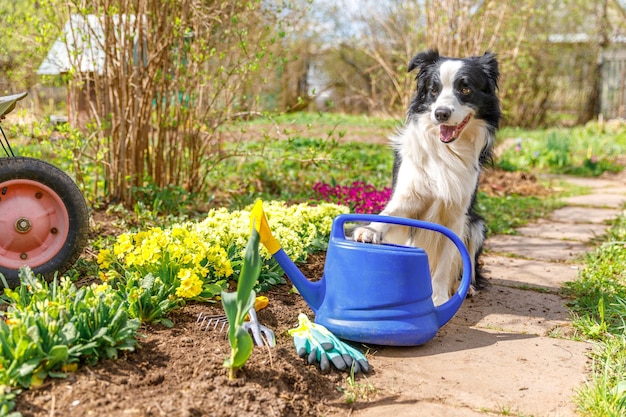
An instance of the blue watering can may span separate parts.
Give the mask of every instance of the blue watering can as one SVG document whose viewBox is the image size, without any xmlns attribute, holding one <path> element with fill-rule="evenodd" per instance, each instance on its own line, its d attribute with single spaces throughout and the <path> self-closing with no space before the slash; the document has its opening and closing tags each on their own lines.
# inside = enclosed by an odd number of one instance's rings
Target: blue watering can
<svg viewBox="0 0 626 417">
<path fill-rule="evenodd" d="M 261 241 L 281 267 L 315 314 L 315 322 L 324 326 L 339 338 L 362 343 L 395 346 L 415 346 L 424 344 L 433 338 L 439 329 L 451 319 L 461 306 L 469 289 L 472 269 L 469 253 L 460 238 L 449 229 L 437 224 L 418 220 L 387 216 L 360 214 L 341 214 L 334 219 L 327 251 L 323 277 L 318 281 L 309 281 L 286 254 L 278 242 L 272 235 L 260 201 L 255 206 L 251 215 Z M 432 301 L 432 288 L 429 264 L 426 252 L 420 248 L 395 245 L 362 243 L 346 238 L 344 225 L 348 222 L 380 222 L 431 230 L 443 234 L 453 242 L 462 255 L 463 275 L 457 292 L 444 304 L 435 307 Z"/>
</svg>

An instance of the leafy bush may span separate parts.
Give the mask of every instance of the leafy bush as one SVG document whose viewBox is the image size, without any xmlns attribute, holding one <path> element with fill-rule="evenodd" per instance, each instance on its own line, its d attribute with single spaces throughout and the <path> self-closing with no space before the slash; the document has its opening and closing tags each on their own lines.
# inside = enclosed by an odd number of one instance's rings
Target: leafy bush
<svg viewBox="0 0 626 417">
<path fill-rule="evenodd" d="M 393 161 L 393 154 L 386 145 L 355 142 L 341 143 L 331 138 L 310 136 L 306 137 L 299 134 L 284 140 L 249 141 L 238 144 L 224 144 L 224 152 L 239 155 L 239 157 L 225 159 L 207 174 L 214 186 L 207 199 L 222 206 L 238 209 L 248 206 L 260 197 L 263 201 L 279 200 L 297 202 L 310 201 L 314 196 L 312 189 L 316 183 L 345 184 L 357 181 L 367 182 L 380 189 L 391 184 L 391 176 Z"/>
<path fill-rule="evenodd" d="M 615 131 L 602 131 L 598 126 L 591 126 L 568 129 L 539 130 L 530 132 L 526 132 L 514 139 L 512 145 L 505 149 L 499 157 L 497 163 L 503 169 L 510 171 L 526 171 L 530 170 L 554 173 L 587 176 L 598 176 L 605 172 L 620 172 L 623 168 L 619 163 L 619 158 L 626 148 L 626 127 L 619 128 Z M 512 130 L 505 130 L 503 134 L 510 134 Z"/>
</svg>

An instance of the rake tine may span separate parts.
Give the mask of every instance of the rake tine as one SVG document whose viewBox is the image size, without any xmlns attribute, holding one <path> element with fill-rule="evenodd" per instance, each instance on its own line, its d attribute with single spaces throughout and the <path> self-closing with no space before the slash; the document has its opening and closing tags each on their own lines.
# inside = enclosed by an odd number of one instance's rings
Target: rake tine
<svg viewBox="0 0 626 417">
<path fill-rule="evenodd" d="M 212 328 L 214 330 L 221 326 L 219 331 L 223 332 L 225 327 L 229 325 L 225 315 L 212 315 L 200 313 L 196 322 L 196 324 L 201 331 L 206 331 Z"/>
<path fill-rule="evenodd" d="M 201 331 L 207 316 L 202 314 L 204 313 L 200 312 L 196 321 L 196 325 Z M 203 319 L 202 320 L 202 321 L 199 320 Z"/>
<path fill-rule="evenodd" d="M 226 316 L 216 316 L 214 317 L 213 317 L 208 321 L 207 326 L 205 330 L 209 328 L 209 326 L 212 326 L 212 330 L 216 330 L 221 324 L 221 326 L 218 331 L 223 332 L 225 328 L 229 326 Z"/>
</svg>

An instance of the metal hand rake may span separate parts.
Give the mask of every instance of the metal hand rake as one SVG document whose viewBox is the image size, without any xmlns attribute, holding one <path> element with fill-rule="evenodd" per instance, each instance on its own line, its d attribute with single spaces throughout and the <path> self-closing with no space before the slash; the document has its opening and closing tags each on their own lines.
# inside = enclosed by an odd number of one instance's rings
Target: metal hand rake
<svg viewBox="0 0 626 417">
<path fill-rule="evenodd" d="M 266 344 L 270 347 L 275 347 L 275 336 L 272 330 L 258 322 L 256 311 L 264 308 L 267 304 L 267 297 L 257 297 L 254 307 L 249 310 L 248 314 L 249 320 L 245 321 L 242 326 L 251 333 L 254 341 L 257 346 L 262 346 Z M 196 323 L 197 328 L 202 331 L 215 330 L 222 332 L 228 331 L 229 325 L 226 315 L 222 314 L 216 314 L 210 315 L 201 312 L 198 316 Z"/>
</svg>

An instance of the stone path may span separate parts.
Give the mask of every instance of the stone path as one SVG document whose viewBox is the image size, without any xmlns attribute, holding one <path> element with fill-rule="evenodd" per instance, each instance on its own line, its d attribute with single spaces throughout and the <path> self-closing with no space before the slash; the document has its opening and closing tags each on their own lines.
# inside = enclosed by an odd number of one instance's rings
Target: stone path
<svg viewBox="0 0 626 417">
<path fill-rule="evenodd" d="M 566 301 L 558 292 L 562 283 L 577 279 L 584 253 L 592 248 L 594 238 L 605 233 L 606 222 L 617 215 L 626 199 L 626 183 L 614 180 L 566 178 L 570 182 L 591 188 L 591 193 L 566 199 L 567 206 L 552 213 L 550 217 L 521 228 L 518 236 L 496 236 L 489 238 L 485 245 L 484 272 L 491 285 L 474 297 L 467 299 L 455 317 L 439 331 L 438 335 L 424 346 L 407 348 L 386 347 L 372 353 L 371 363 L 376 372 L 357 383 L 374 385 L 378 395 L 370 402 L 358 401 L 350 414 L 357 417 L 402 416 L 435 416 L 465 417 L 494 415 L 567 417 L 576 415 L 576 406 L 572 398 L 588 377 L 588 352 L 593 346 L 589 343 L 569 340 L 572 328 Z"/>
</svg>

